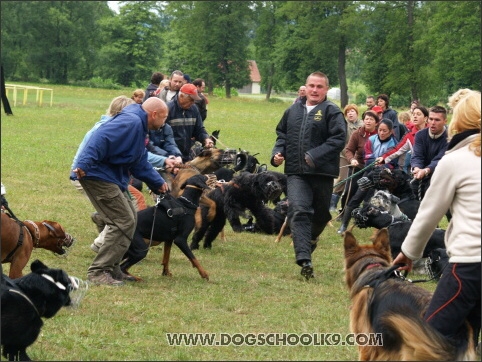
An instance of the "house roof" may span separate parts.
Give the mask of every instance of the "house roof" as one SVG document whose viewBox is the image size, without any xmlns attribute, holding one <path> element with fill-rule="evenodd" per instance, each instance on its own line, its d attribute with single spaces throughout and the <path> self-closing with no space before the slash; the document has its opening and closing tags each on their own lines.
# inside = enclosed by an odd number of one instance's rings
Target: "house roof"
<svg viewBox="0 0 482 362">
<path fill-rule="evenodd" d="M 252 82 L 259 82 L 261 81 L 261 77 L 255 60 L 248 60 L 250 71 L 250 78 Z"/>
</svg>

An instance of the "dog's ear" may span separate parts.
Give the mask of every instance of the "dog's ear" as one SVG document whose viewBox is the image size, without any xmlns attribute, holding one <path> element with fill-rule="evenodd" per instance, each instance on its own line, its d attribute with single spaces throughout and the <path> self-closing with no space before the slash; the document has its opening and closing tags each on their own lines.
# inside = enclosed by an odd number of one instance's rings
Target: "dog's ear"
<svg viewBox="0 0 482 362">
<path fill-rule="evenodd" d="M 30 267 L 32 272 L 37 272 L 37 273 L 41 270 L 48 269 L 48 267 L 39 260 L 38 259 L 34 261 L 33 261 Z"/>
<path fill-rule="evenodd" d="M 353 234 L 349 231 L 345 231 L 344 236 L 344 247 L 345 257 L 351 255 L 356 252 L 359 248 L 359 246 L 357 241 Z"/>
<path fill-rule="evenodd" d="M 391 261 L 390 245 L 389 240 L 388 228 L 381 228 L 377 233 L 374 241 L 373 242 L 374 247 L 380 252 L 389 256 Z"/>
</svg>

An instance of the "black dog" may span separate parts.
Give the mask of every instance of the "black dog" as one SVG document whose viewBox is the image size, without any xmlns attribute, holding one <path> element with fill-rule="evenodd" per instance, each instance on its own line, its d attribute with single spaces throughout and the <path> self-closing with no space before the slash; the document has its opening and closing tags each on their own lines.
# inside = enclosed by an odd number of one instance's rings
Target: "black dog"
<svg viewBox="0 0 482 362">
<path fill-rule="evenodd" d="M 161 242 L 165 242 L 163 261 L 163 270 L 162 275 L 171 275 L 169 268 L 169 264 L 170 250 L 173 242 L 177 245 L 190 261 L 197 269 L 202 278 L 209 279 L 208 273 L 202 267 L 193 254 L 187 243 L 187 239 L 195 225 L 195 213 L 198 206 L 199 200 L 204 190 L 209 188 L 206 182 L 209 178 L 205 175 L 195 175 L 186 180 L 180 187 L 185 190 L 180 197 L 174 198 L 169 195 L 165 195 L 157 205 L 138 212 L 137 217 L 137 225 L 133 240 L 120 266 L 122 271 L 127 274 L 130 267 L 144 258 L 147 254 L 149 246 L 159 245 Z"/>
<path fill-rule="evenodd" d="M 201 221 L 200 225 L 194 234 L 191 245 L 191 249 L 198 249 L 200 241 L 204 238 L 203 248 L 211 248 L 212 243 L 224 227 L 227 219 L 235 232 L 241 232 L 245 230 L 239 219 L 248 209 L 256 220 L 256 226 L 266 234 L 273 234 L 276 232 L 273 211 L 265 205 L 266 202 L 278 199 L 283 191 L 283 187 L 279 181 L 279 173 L 268 171 L 264 172 L 255 174 L 244 172 L 239 175 L 234 177 L 231 182 L 223 184 L 207 194 L 207 197 L 213 200 L 216 205 L 216 215 L 210 223 L 206 218 L 207 212 L 204 207 L 201 207 Z"/>
<path fill-rule="evenodd" d="M 412 224 L 412 221 L 393 217 L 390 213 L 372 205 L 367 205 L 362 208 L 353 209 L 352 215 L 355 221 L 356 226 L 363 228 L 373 227 L 378 229 L 387 228 L 389 233 L 390 244 L 392 257 L 394 258 L 400 253 L 402 244 Z M 436 249 L 445 249 L 444 237 L 445 235 L 445 230 L 441 229 L 435 229 L 426 246 L 423 253 L 424 258 L 428 257 L 431 252 Z"/>
<path fill-rule="evenodd" d="M 37 338 L 43 325 L 42 318 L 51 318 L 64 306 L 71 305 L 70 292 L 78 288 L 78 283 L 63 270 L 49 268 L 38 259 L 31 263 L 31 273 L 14 280 L 2 274 L 1 291 L 1 344 L 3 348 L 2 355 L 11 361 L 15 360 L 26 361 L 31 360 L 26 352 L 26 348 L 33 344 Z"/>
</svg>

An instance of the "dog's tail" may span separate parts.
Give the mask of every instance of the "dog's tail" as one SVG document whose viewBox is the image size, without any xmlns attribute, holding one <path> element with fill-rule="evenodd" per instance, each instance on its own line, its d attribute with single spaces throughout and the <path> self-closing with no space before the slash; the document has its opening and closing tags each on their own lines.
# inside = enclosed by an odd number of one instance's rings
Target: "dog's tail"
<svg viewBox="0 0 482 362">
<path fill-rule="evenodd" d="M 475 355 L 472 348 L 462 351 L 457 351 L 455 347 L 449 343 L 447 339 L 435 330 L 427 323 L 423 320 L 414 316 L 398 314 L 391 314 L 383 318 L 383 323 L 389 332 L 394 334 L 401 341 L 400 356 L 400 360 L 436 360 L 440 361 L 445 360 L 472 360 Z M 463 355 L 457 355 L 461 352 Z"/>
</svg>

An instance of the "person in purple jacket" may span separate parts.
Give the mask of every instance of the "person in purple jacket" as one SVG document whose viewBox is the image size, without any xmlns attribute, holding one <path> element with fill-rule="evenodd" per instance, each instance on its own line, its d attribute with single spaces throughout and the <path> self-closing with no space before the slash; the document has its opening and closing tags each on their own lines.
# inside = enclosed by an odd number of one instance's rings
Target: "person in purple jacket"
<svg viewBox="0 0 482 362">
<path fill-rule="evenodd" d="M 133 104 L 126 107 L 116 116 L 109 121 L 102 124 L 92 135 L 78 156 L 72 170 L 79 181 L 94 207 L 108 226 L 104 243 L 88 269 L 87 276 L 90 283 L 114 286 L 124 285 L 124 280 L 131 280 L 120 269 L 119 265 L 131 242 L 135 230 L 137 219 L 137 213 L 127 191 L 130 174 L 146 183 L 151 190 L 158 194 L 168 192 L 167 182 L 153 169 L 147 159 L 146 145 L 148 130 L 158 130 L 164 124 L 167 117 L 168 110 L 165 102 L 156 97 L 150 97 L 142 104 Z"/>
</svg>

